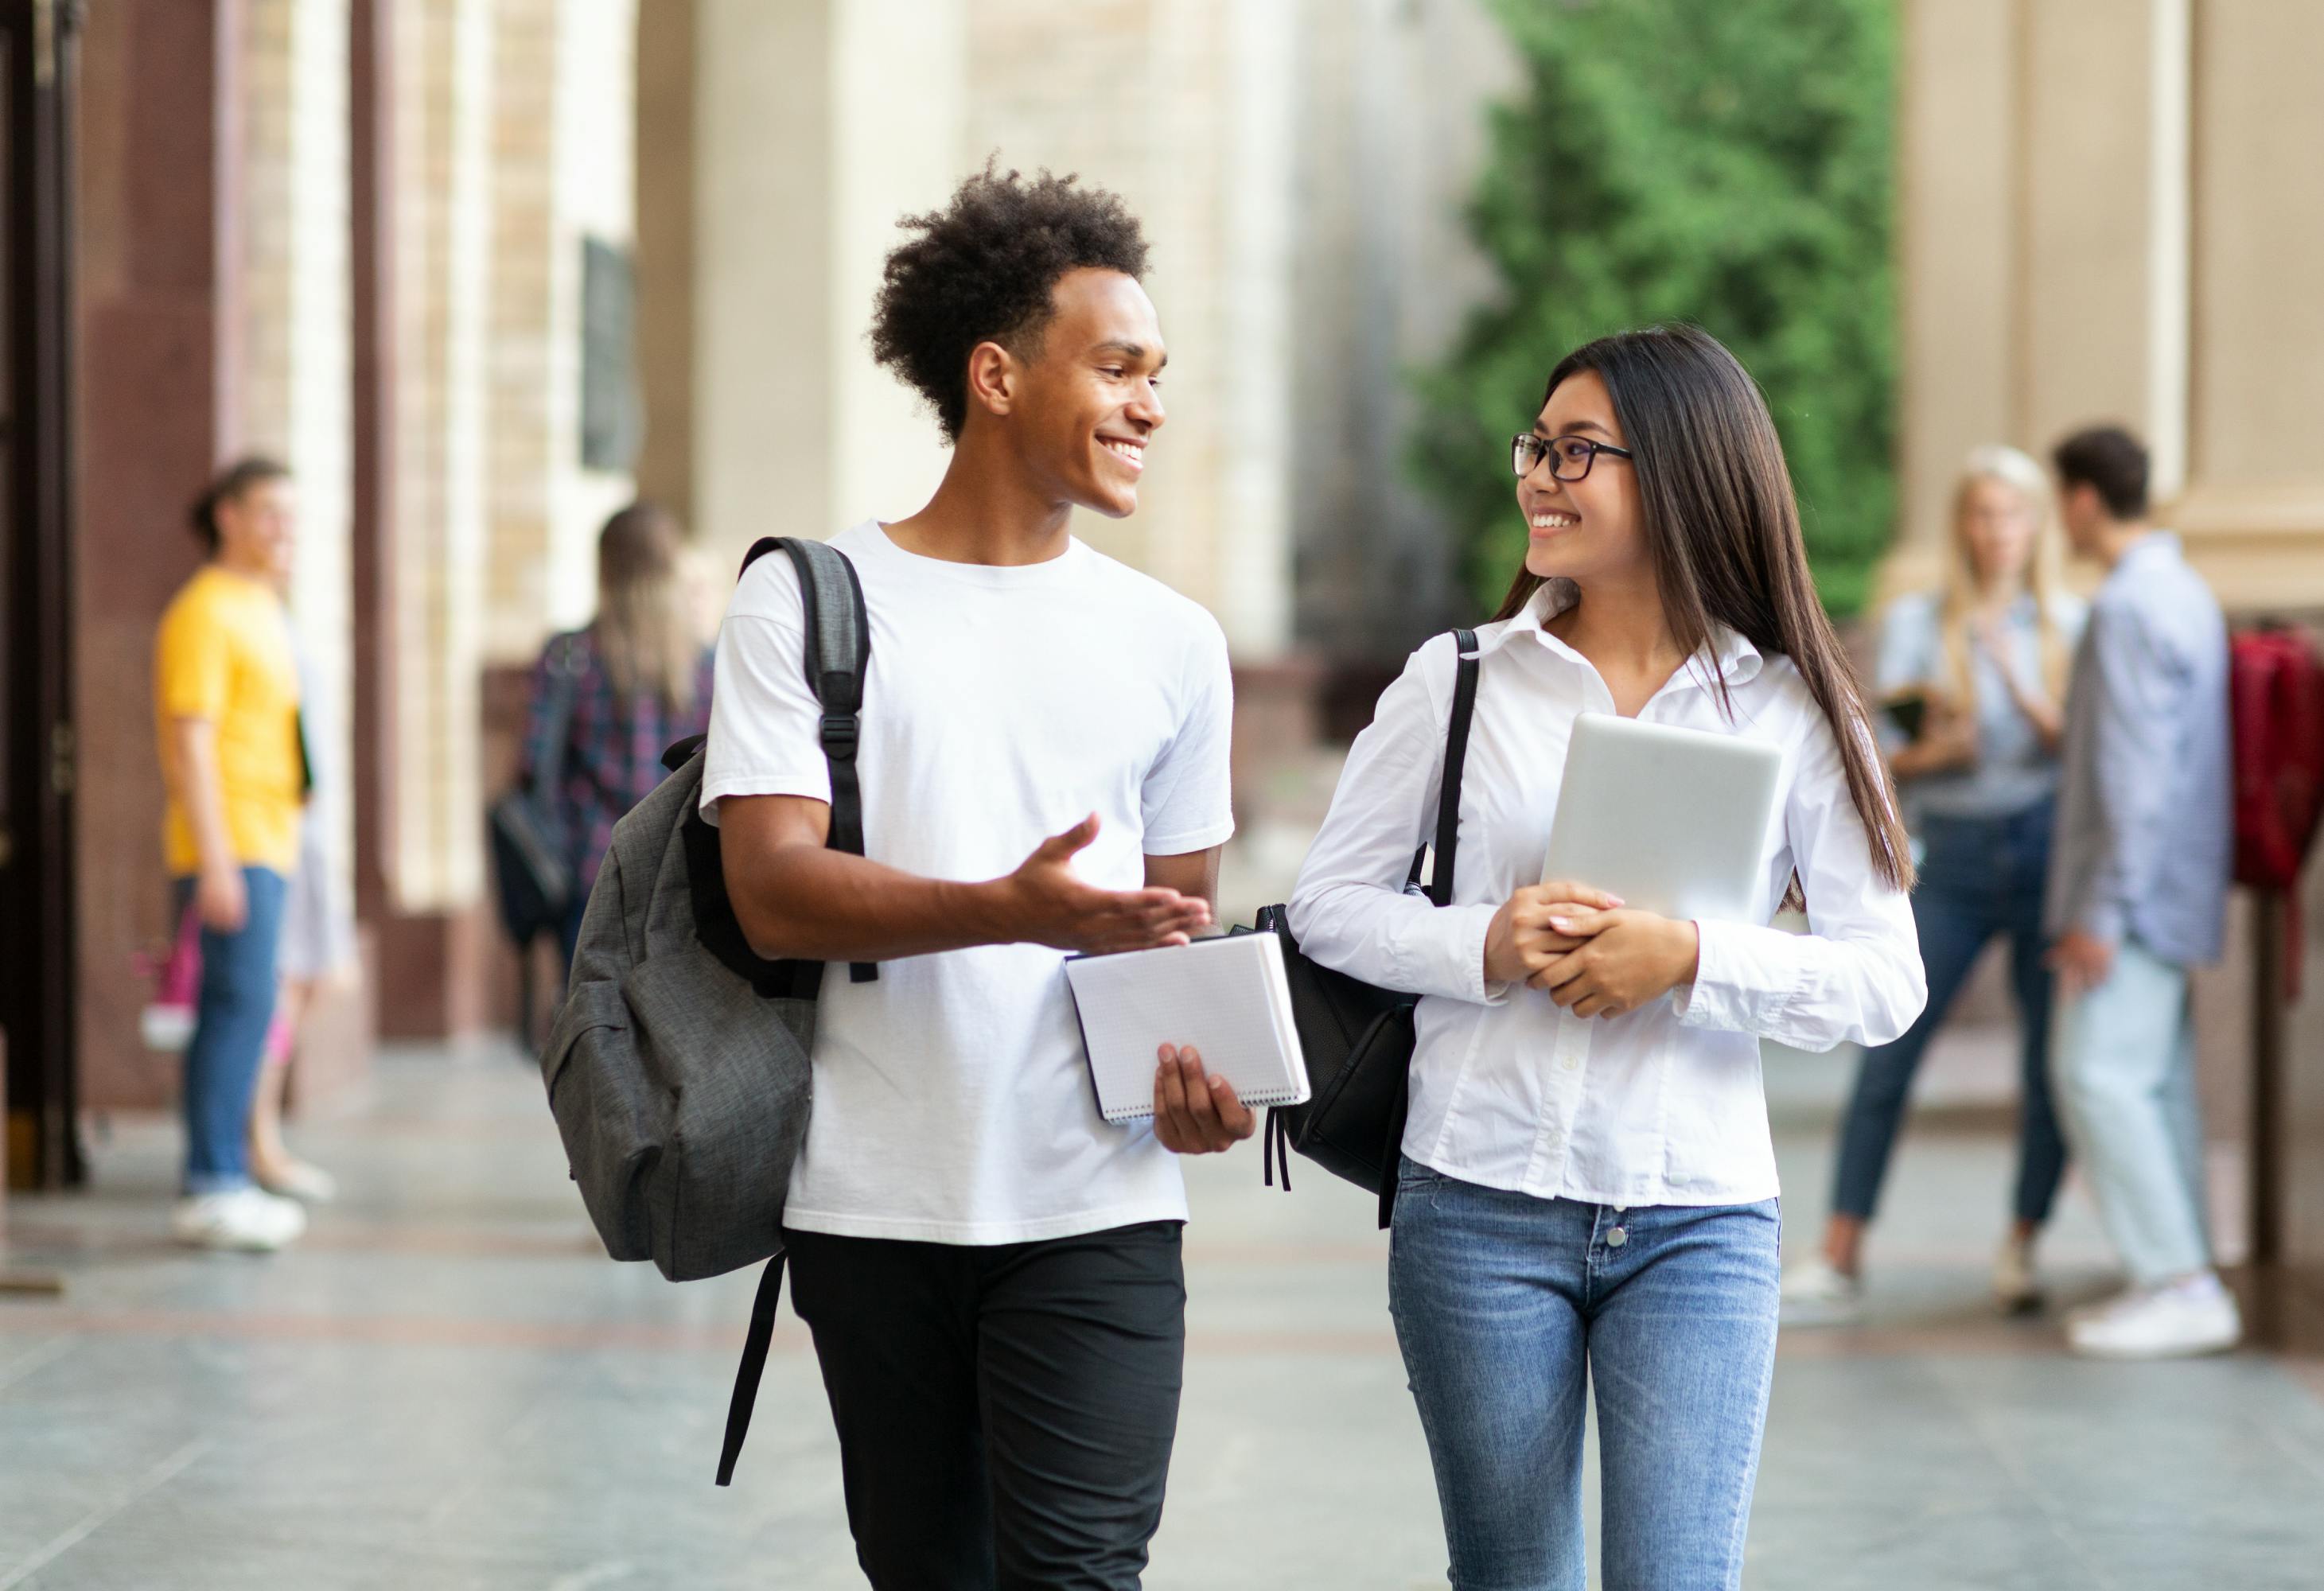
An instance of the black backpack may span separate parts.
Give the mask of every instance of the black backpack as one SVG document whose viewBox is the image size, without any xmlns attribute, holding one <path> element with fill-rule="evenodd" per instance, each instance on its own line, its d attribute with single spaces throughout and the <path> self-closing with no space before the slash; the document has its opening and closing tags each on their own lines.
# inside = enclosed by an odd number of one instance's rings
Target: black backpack
<svg viewBox="0 0 2324 1591">
<path fill-rule="evenodd" d="M 1312 1097 L 1302 1105 L 1271 1107 L 1264 1131 L 1263 1168 L 1271 1186 L 1279 1166 L 1285 1191 L 1289 1191 L 1289 1151 L 1296 1151 L 1379 1195 L 1379 1226 L 1388 1227 L 1396 1192 L 1400 1148 L 1408 1107 L 1408 1073 L 1416 1043 L 1416 996 L 1379 989 L 1310 960 L 1300 951 L 1281 904 L 1260 909 L 1254 928 L 1279 935 L 1298 1035 L 1309 1074 Z M 1434 861 L 1425 893 L 1440 907 L 1451 902 L 1457 851 L 1461 789 L 1480 667 L 1474 632 L 1455 631 L 1457 667 L 1434 833 Z M 1405 888 L 1416 889 L 1429 849 L 1425 844 L 1416 852 Z"/>
<path fill-rule="evenodd" d="M 729 1413 L 717 1480 L 727 1485 L 746 1431 L 770 1338 L 782 1277 L 781 1218 L 793 1163 L 804 1141 L 811 1102 L 810 1055 L 824 964 L 762 960 L 747 944 L 724 887 L 718 830 L 699 815 L 705 737 L 690 737 L 664 754 L 671 775 L 617 823 L 581 924 L 568 989 L 541 1060 L 544 1081 L 576 1183 L 607 1251 L 616 1260 L 650 1259 L 674 1282 L 713 1276 L 765 1261 Z M 846 556 L 819 541 L 766 538 L 752 547 L 742 566 L 779 548 L 799 570 L 807 640 L 804 667 L 823 708 L 819 736 L 832 779 L 829 848 L 861 856 L 864 843 L 855 757 L 870 635 L 860 585 Z M 875 980 L 876 967 L 856 966 L 856 981 Z"/>
</svg>

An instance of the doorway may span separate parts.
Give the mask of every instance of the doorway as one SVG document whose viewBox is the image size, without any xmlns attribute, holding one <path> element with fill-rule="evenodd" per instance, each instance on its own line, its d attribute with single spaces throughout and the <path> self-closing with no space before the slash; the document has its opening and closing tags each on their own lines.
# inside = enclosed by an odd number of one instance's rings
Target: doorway
<svg viewBox="0 0 2324 1591">
<path fill-rule="evenodd" d="M 76 1129 L 74 834 L 75 749 L 71 667 L 72 170 L 70 134 L 83 0 L 0 0 L 0 711 L 6 721 L 0 740 L 0 1041 L 5 1044 L 8 1182 L 16 1187 L 60 1187 L 81 1182 L 85 1170 Z"/>
</svg>

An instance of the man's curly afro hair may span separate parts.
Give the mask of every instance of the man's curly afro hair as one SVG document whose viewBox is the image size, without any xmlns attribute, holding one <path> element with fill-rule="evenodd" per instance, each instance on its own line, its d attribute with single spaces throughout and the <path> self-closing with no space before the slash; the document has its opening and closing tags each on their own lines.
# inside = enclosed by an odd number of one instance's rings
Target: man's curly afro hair
<svg viewBox="0 0 2324 1591">
<path fill-rule="evenodd" d="M 1148 248 L 1139 223 L 1116 194 L 1076 186 L 1076 175 L 999 173 L 991 164 L 965 181 L 945 209 L 901 218 L 901 228 L 920 235 L 899 246 L 887 259 L 870 336 L 873 355 L 928 400 L 948 441 L 957 441 L 968 414 L 966 360 L 977 344 L 996 340 L 1020 354 L 1035 346 L 1054 312 L 1052 290 L 1058 279 L 1076 268 L 1102 268 L 1139 279 L 1147 267 Z"/>
</svg>

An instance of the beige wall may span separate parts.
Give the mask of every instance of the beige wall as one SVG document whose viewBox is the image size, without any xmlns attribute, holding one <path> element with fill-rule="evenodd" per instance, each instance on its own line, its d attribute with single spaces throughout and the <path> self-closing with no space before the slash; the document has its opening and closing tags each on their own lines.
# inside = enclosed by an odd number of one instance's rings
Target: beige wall
<svg viewBox="0 0 2324 1591">
<path fill-rule="evenodd" d="M 827 464 L 832 427 L 825 390 L 828 349 L 822 325 L 832 265 L 823 241 L 831 181 L 830 7 L 817 3 L 766 7 L 747 0 L 698 0 L 695 9 L 694 238 L 691 278 L 676 280 L 651 253 L 641 259 L 641 295 L 687 293 L 691 299 L 692 491 L 697 535 L 727 563 L 760 534 L 829 534 L 835 528 Z"/>
<path fill-rule="evenodd" d="M 2256 606 L 2324 602 L 2324 183 L 2315 177 L 2318 152 L 2324 150 L 2324 102 L 2316 90 L 2324 65 L 2324 7 L 2265 0 L 2205 0 L 2196 8 L 2194 113 L 2195 234 L 2190 486 L 2177 516 L 2204 548 L 2216 578 L 2236 600 Z"/>
<path fill-rule="evenodd" d="M 2233 610 L 2324 604 L 2324 187 L 2309 171 L 2324 143 L 2324 106 L 2313 90 L 2324 49 L 2324 6 L 2242 0 L 1906 0 L 1900 130 L 1900 262 L 1903 280 L 1902 535 L 1887 576 L 1891 590 L 1929 578 L 1954 470 L 1970 445 L 2000 438 L 2040 453 L 2067 429 L 2090 420 L 2120 419 L 2144 433 L 2153 448 L 2159 517 L 2185 531 L 2190 554 Z"/>
<path fill-rule="evenodd" d="M 498 0 L 495 16 L 489 382 L 490 486 L 484 656 L 489 662 L 528 661 L 549 630 L 585 624 L 595 608 L 595 537 L 605 518 L 634 494 L 630 473 L 584 468 L 580 459 L 583 245 L 587 237 L 626 250 L 634 243 L 635 187 L 632 168 L 635 0 Z"/>
</svg>

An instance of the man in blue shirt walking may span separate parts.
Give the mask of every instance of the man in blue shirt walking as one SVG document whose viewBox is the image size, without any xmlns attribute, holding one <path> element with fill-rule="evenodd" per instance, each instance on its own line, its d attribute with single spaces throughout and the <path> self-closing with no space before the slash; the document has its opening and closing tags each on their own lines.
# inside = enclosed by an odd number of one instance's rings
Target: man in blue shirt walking
<svg viewBox="0 0 2324 1591">
<path fill-rule="evenodd" d="M 2130 1278 L 2122 1295 L 2069 1317 L 2069 1344 L 2076 1352 L 2112 1357 L 2162 1357 L 2224 1350 L 2240 1338 L 2238 1311 L 2213 1269 L 2204 1198 L 2203 1137 L 2196 1090 L 2190 969 L 2219 957 L 2233 850 L 2227 630 L 2216 598 L 2183 557 L 2177 538 L 2148 523 L 2146 449 L 2126 431 L 2108 426 L 2076 433 L 2054 449 L 2063 523 L 2077 553 L 2107 568 L 2077 655 L 2068 707 L 2060 805 L 2044 917 L 2061 986 L 2052 1056 L 2055 1089 L 2069 1138 Z"/>
</svg>

